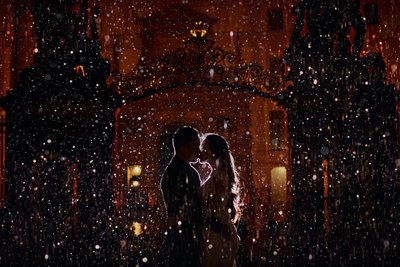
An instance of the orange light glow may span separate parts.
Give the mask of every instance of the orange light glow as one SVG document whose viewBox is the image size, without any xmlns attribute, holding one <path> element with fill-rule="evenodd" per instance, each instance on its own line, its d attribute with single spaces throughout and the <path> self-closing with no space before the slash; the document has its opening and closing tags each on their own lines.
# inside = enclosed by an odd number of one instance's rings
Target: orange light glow
<svg viewBox="0 0 400 267">
<path fill-rule="evenodd" d="M 205 23 L 201 21 L 197 22 L 196 21 L 194 29 L 192 29 L 190 30 L 190 34 L 194 37 L 204 37 L 207 33 L 208 24 Z"/>
<path fill-rule="evenodd" d="M 132 186 L 135 187 L 139 187 L 140 186 L 140 182 L 136 180 L 132 181 Z"/>
<path fill-rule="evenodd" d="M 127 181 L 128 185 L 136 188 L 140 186 L 140 182 L 138 179 L 138 178 L 142 173 L 142 167 L 139 165 L 133 165 L 127 167 Z"/>
<path fill-rule="evenodd" d="M 142 228 L 142 224 L 138 222 L 133 222 L 130 228 L 134 235 L 135 236 L 140 236 L 143 232 Z"/>
<path fill-rule="evenodd" d="M 85 73 L 84 66 L 80 65 L 77 65 L 75 68 L 76 74 L 81 76 L 84 77 L 85 77 Z"/>
<path fill-rule="evenodd" d="M 328 160 L 324 159 L 323 162 L 323 168 L 324 184 L 324 197 L 327 198 L 328 196 L 329 188 L 328 171 Z"/>
</svg>

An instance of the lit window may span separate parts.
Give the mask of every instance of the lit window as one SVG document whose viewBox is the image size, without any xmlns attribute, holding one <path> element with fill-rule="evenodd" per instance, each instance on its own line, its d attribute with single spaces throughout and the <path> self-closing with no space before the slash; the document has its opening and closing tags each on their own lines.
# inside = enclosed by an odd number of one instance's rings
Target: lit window
<svg viewBox="0 0 400 267">
<path fill-rule="evenodd" d="M 364 13 L 366 20 L 367 25 L 378 25 L 379 23 L 378 3 L 370 3 L 364 5 Z"/>
<path fill-rule="evenodd" d="M 271 204 L 281 203 L 285 203 L 287 199 L 287 172 L 286 167 L 276 167 L 271 170 Z"/>
<path fill-rule="evenodd" d="M 140 176 L 142 172 L 142 167 L 139 165 L 131 165 L 133 166 L 128 166 L 127 171 L 127 176 L 128 188 L 134 187 L 135 188 L 139 187 L 140 185 Z"/>
<path fill-rule="evenodd" d="M 142 224 L 138 222 L 133 222 L 130 228 L 134 235 L 135 236 L 139 236 L 143 233 Z"/>
<path fill-rule="evenodd" d="M 282 111 L 271 111 L 269 114 L 270 129 L 269 134 L 269 146 L 271 150 L 279 150 L 283 148 L 284 144 L 283 145 L 284 129 L 284 112 Z"/>
</svg>

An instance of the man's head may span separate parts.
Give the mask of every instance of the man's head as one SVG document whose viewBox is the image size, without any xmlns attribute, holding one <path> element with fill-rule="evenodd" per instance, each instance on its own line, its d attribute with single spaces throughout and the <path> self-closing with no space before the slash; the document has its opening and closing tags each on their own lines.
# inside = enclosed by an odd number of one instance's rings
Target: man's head
<svg viewBox="0 0 400 267">
<path fill-rule="evenodd" d="M 183 160 L 190 162 L 196 161 L 199 155 L 200 151 L 199 147 L 200 143 L 199 133 L 196 129 L 189 127 L 182 127 L 175 132 L 173 139 L 173 144 L 176 155 Z"/>
</svg>

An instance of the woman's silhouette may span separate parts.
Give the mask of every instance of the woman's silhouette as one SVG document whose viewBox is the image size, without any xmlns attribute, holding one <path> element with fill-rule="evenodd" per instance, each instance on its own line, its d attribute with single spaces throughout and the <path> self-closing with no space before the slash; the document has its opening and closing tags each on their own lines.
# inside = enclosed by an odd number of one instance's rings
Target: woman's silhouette
<svg viewBox="0 0 400 267">
<path fill-rule="evenodd" d="M 234 165 L 234 161 L 229 149 L 228 144 L 224 138 L 216 134 L 207 134 L 203 137 L 201 157 L 201 163 L 208 163 L 213 170 L 209 178 L 202 187 L 203 207 L 204 220 L 203 237 L 204 242 L 203 251 L 203 266 L 234 266 L 235 260 L 239 245 L 239 240 L 234 222 L 237 222 L 240 216 L 239 203 L 239 179 Z"/>
</svg>

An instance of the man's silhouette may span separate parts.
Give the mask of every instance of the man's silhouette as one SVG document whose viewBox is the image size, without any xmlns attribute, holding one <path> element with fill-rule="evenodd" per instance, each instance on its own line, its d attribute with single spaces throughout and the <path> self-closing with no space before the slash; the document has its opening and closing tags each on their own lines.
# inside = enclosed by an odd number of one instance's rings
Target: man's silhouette
<svg viewBox="0 0 400 267">
<path fill-rule="evenodd" d="M 196 161 L 200 152 L 199 148 L 200 144 L 199 134 L 197 130 L 189 127 L 183 127 L 176 131 L 173 138 L 173 144 L 175 153 L 164 174 L 161 181 L 161 188 L 167 211 L 167 222 L 168 228 L 166 242 L 166 246 L 169 256 L 169 266 L 200 266 L 202 235 L 202 225 L 200 185 L 199 175 L 195 169 L 190 166 L 189 162 Z"/>
</svg>

